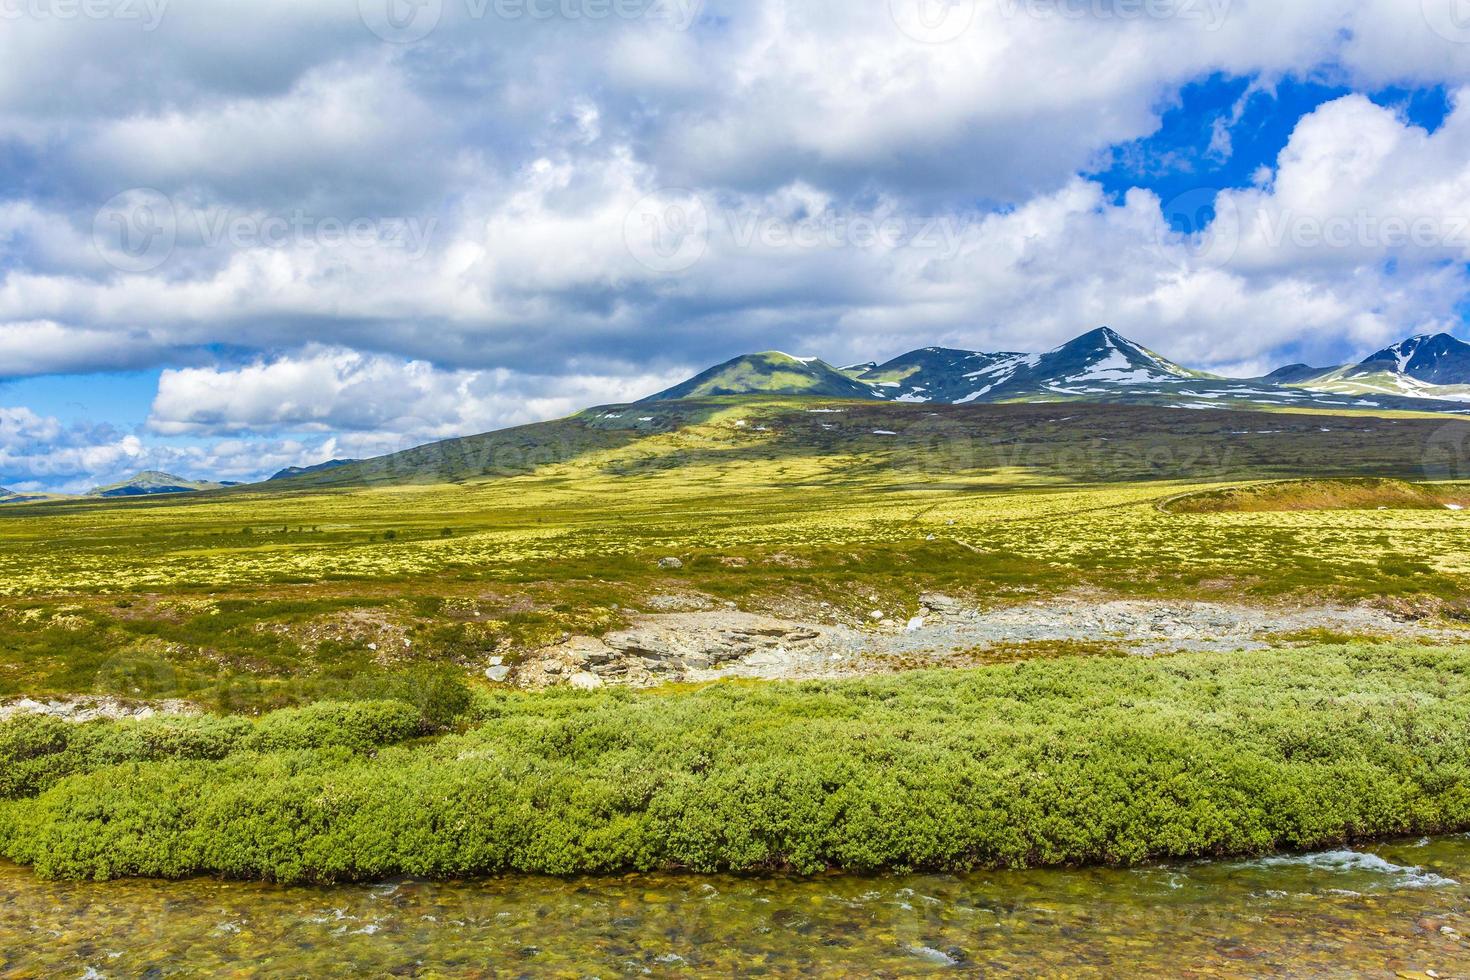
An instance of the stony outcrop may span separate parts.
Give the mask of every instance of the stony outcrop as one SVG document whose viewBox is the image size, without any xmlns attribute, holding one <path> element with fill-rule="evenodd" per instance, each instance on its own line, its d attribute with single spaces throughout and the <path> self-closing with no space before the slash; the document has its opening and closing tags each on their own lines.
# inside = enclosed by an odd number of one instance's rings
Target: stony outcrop
<svg viewBox="0 0 1470 980">
<path fill-rule="evenodd" d="M 1248 650 L 1269 647 L 1280 636 L 1318 630 L 1436 642 L 1464 642 L 1466 632 L 1402 622 L 1385 611 L 1362 606 L 1262 607 L 1225 603 L 1101 599 L 1090 595 L 1064 596 L 984 610 L 967 601 L 936 593 L 925 593 L 917 598 L 917 616 L 912 609 L 843 625 L 828 614 L 822 623 L 803 622 L 724 609 L 642 614 L 629 627 L 600 637 L 576 636 L 532 654 L 518 665 L 511 683 L 531 688 L 566 684 L 585 689 L 609 685 L 647 686 L 676 681 L 698 682 L 725 677 L 796 679 L 851 676 L 922 667 L 962 666 L 975 663 L 976 651 L 1084 641 L 1144 657 L 1178 652 Z"/>
<path fill-rule="evenodd" d="M 683 613 L 643 617 L 635 626 L 597 638 L 580 635 L 540 652 L 526 672 L 532 677 L 539 673 L 551 684 L 566 675 L 588 674 L 608 683 L 644 684 L 691 678 L 766 653 L 782 654 L 821 639 L 822 629 L 772 618 L 730 611 Z"/>
<path fill-rule="evenodd" d="M 0 702 L 0 722 L 24 715 L 45 715 L 76 723 L 100 720 L 145 719 L 161 715 L 195 715 L 200 713 L 198 706 L 184 700 L 170 700 L 151 702 L 140 702 L 105 696 L 96 697 L 81 696 L 68 698 L 36 699 L 24 697 Z"/>
</svg>

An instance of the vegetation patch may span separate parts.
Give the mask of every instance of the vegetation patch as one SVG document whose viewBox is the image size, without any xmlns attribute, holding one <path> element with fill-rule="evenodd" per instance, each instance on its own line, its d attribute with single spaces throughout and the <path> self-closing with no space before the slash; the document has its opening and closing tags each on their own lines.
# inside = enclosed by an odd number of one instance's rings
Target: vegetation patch
<svg viewBox="0 0 1470 980">
<path fill-rule="evenodd" d="M 1315 480 L 1295 480 L 1195 492 L 1168 501 L 1163 507 L 1170 512 L 1194 514 L 1344 510 L 1430 510 L 1463 509 L 1470 507 L 1470 486 L 1462 484 L 1418 483 L 1389 479 Z"/>
<path fill-rule="evenodd" d="M 716 686 L 695 690 L 481 695 L 471 731 L 379 748 L 406 731 L 406 716 L 335 743 L 313 722 L 292 721 L 279 742 L 259 737 L 262 723 L 193 722 L 200 727 L 140 741 L 126 723 L 96 725 L 80 738 L 123 742 L 122 759 L 73 745 L 56 727 L 6 728 L 7 771 L 35 760 L 44 774 L 12 787 L 0 810 L 0 851 L 46 876 L 88 878 L 208 874 L 289 881 L 369 880 L 404 874 L 449 877 L 514 872 L 580 873 L 662 868 L 815 871 L 1114 863 L 1330 846 L 1377 835 L 1448 832 L 1470 828 L 1470 650 L 1376 645 L 1176 656 L 1151 660 L 1086 657 L 838 682 Z"/>
</svg>

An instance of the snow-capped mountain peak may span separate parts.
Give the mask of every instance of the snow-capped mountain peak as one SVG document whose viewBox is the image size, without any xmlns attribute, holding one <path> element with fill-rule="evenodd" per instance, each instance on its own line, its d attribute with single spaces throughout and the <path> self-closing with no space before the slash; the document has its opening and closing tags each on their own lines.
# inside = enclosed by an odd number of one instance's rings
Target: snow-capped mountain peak
<svg viewBox="0 0 1470 980">
<path fill-rule="evenodd" d="M 1445 333 L 1434 335 L 1422 335 L 1410 338 L 1374 354 L 1360 363 L 1354 373 L 1371 373 L 1385 370 L 1432 384 L 1470 384 L 1470 346 Z"/>
<path fill-rule="evenodd" d="M 1102 327 L 1081 336 L 1042 356 L 1039 367 L 1052 376 L 1052 386 L 1086 385 L 1095 382 L 1118 384 L 1152 384 L 1189 379 L 1196 375 L 1121 335 L 1109 327 Z"/>
<path fill-rule="evenodd" d="M 738 395 L 794 395 L 940 404 L 962 404 L 1041 401 L 1084 401 L 1132 404 L 1165 404 L 1192 409 L 1246 407 L 1258 408 L 1403 409 L 1462 411 L 1454 401 L 1470 401 L 1470 346 L 1445 335 L 1411 338 L 1357 365 L 1321 371 L 1299 364 L 1258 379 L 1225 378 L 1187 369 L 1107 327 L 1097 328 L 1045 353 L 981 352 L 941 347 L 922 347 L 881 364 L 859 364 L 838 370 L 815 358 L 796 358 L 777 352 L 742 356 L 713 368 L 649 400 Z M 1466 382 L 1436 380 L 1464 376 Z"/>
</svg>

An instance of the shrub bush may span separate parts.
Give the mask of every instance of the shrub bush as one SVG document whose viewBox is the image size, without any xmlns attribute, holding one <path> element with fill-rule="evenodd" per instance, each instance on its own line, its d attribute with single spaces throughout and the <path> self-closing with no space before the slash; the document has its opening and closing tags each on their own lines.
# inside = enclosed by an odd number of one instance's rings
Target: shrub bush
<svg viewBox="0 0 1470 980">
<path fill-rule="evenodd" d="M 732 684 L 691 691 L 506 694 L 480 699 L 481 726 L 471 731 L 362 754 L 348 741 L 312 749 L 313 735 L 282 739 L 288 750 L 236 752 L 216 761 L 176 758 L 104 766 L 68 775 L 37 797 L 0 803 L 0 851 L 46 876 L 73 877 L 221 875 L 292 881 L 368 880 L 403 874 L 450 877 L 508 872 L 573 873 L 662 868 L 816 871 L 832 865 L 857 870 L 1134 862 L 1339 845 L 1358 837 L 1470 829 L 1470 648 L 1428 649 L 1375 645 L 1125 660 L 1086 658 L 847 681 L 760 686 Z M 333 717 L 340 728 L 399 735 L 407 718 L 371 707 L 361 718 Z M 51 744 L 43 726 L 13 739 L 16 757 Z M 298 715 L 272 723 L 282 732 L 313 732 L 315 723 Z"/>
<path fill-rule="evenodd" d="M 420 715 L 414 706 L 401 702 L 326 703 L 274 712 L 255 722 L 239 717 L 162 717 L 138 720 L 73 724 L 49 716 L 21 716 L 0 725 L 0 800 L 33 796 L 70 775 L 122 764 L 168 760 L 217 761 L 237 752 L 340 748 L 360 753 L 410 738 L 419 733 Z"/>
<path fill-rule="evenodd" d="M 412 705 L 399 701 L 367 701 L 361 702 L 322 703 L 274 712 L 263 717 L 243 741 L 243 748 L 253 751 L 274 751 L 338 747 L 360 752 L 406 740 L 416 735 L 420 726 L 420 712 Z"/>
</svg>

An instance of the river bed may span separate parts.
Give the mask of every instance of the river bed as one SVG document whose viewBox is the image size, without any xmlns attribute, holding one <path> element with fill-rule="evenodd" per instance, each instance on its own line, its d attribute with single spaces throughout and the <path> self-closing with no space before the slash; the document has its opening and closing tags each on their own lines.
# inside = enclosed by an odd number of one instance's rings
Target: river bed
<svg viewBox="0 0 1470 980">
<path fill-rule="evenodd" d="M 910 976 L 1014 971 L 1023 975 L 1322 976 L 1470 976 L 1470 835 L 1295 856 L 1112 869 L 820 877 L 814 879 L 638 875 L 598 879 L 505 878 L 463 883 L 399 881 L 372 886 L 288 887 L 210 880 L 86 883 L 38 881 L 27 869 L 0 863 L 0 977 L 277 976 L 356 974 L 407 976 Z"/>
</svg>

